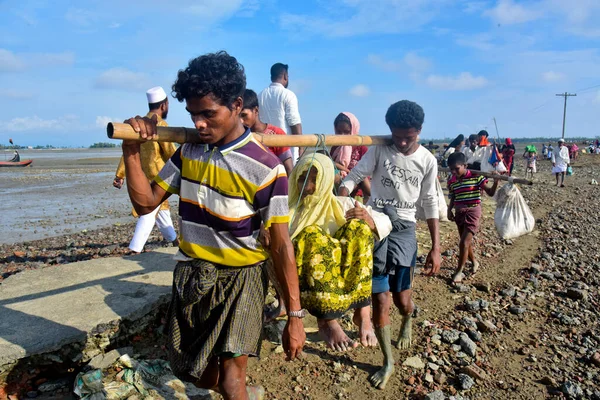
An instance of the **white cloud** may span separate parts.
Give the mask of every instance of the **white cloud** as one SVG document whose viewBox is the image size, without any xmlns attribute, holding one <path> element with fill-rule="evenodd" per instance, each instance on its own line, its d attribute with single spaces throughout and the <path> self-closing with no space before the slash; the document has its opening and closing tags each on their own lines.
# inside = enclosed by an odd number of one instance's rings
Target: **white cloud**
<svg viewBox="0 0 600 400">
<path fill-rule="evenodd" d="M 29 57 L 30 59 L 30 63 L 34 66 L 69 66 L 75 64 L 75 54 L 72 52 L 63 52 L 61 53 L 45 53 L 33 54 Z"/>
<path fill-rule="evenodd" d="M 433 20 L 445 5 L 452 3 L 448 0 L 417 0 L 409 1 L 387 0 L 360 1 L 356 0 L 337 0 L 328 2 L 322 2 L 322 8 L 312 15 L 302 14 L 283 13 L 280 17 L 279 23 L 282 28 L 310 35 L 318 34 L 333 37 L 345 37 L 373 33 L 397 33 L 418 31 L 421 27 Z"/>
<path fill-rule="evenodd" d="M 484 15 L 488 16 L 495 22 L 499 24 L 506 25 L 518 24 L 535 20 L 543 16 L 541 4 L 535 4 L 528 8 L 522 5 L 514 3 L 513 0 L 499 0 L 495 7 L 484 12 Z"/>
<path fill-rule="evenodd" d="M 26 100 L 30 99 L 34 97 L 33 93 L 29 92 L 12 89 L 0 89 L 0 98 L 2 97 L 14 100 Z"/>
<path fill-rule="evenodd" d="M 542 74 L 542 79 L 547 82 L 554 82 L 562 80 L 566 77 L 563 73 L 552 71 L 547 71 Z"/>
<path fill-rule="evenodd" d="M 449 76 L 431 75 L 427 77 L 426 82 L 430 87 L 442 90 L 470 90 L 484 88 L 488 83 L 487 79 L 482 76 L 474 76 L 468 72 L 463 72 L 457 76 Z"/>
<path fill-rule="evenodd" d="M 4 130 L 11 132 L 29 131 L 38 130 L 67 130 L 77 127 L 78 117 L 73 115 L 67 115 L 54 119 L 42 119 L 36 115 L 29 117 L 18 117 L 8 121 L 0 122 Z"/>
<path fill-rule="evenodd" d="M 23 70 L 26 66 L 23 60 L 12 52 L 8 50 L 0 48 L 0 72 L 11 72 Z"/>
<path fill-rule="evenodd" d="M 365 97 L 369 95 L 370 91 L 369 87 L 363 84 L 357 84 L 350 89 L 349 92 L 352 96 L 359 97 Z"/>
<path fill-rule="evenodd" d="M 480 12 L 484 11 L 487 6 L 487 2 L 481 1 L 468 1 L 470 2 L 466 2 L 463 6 L 463 12 L 470 14 L 480 13 Z"/>
<path fill-rule="evenodd" d="M 145 90 L 151 86 L 148 74 L 131 71 L 125 68 L 118 67 L 116 68 L 112 68 L 101 73 L 97 78 L 95 82 L 95 87 L 103 89 L 113 89 L 131 91 L 136 91 Z"/>
<path fill-rule="evenodd" d="M 117 118 L 113 118 L 106 116 L 97 116 L 95 122 L 96 126 L 102 128 L 106 128 L 107 124 L 111 122 L 122 122 L 124 118 L 119 119 Z"/>
<path fill-rule="evenodd" d="M 404 63 L 415 73 L 422 73 L 428 71 L 433 66 L 430 60 L 424 57 L 419 56 L 413 52 L 408 52 L 403 59 Z"/>
<path fill-rule="evenodd" d="M 19 72 L 31 67 L 43 67 L 66 66 L 74 65 L 75 60 L 75 54 L 71 52 L 53 53 L 30 53 L 16 54 L 8 50 L 0 48 L 0 72 Z"/>
</svg>

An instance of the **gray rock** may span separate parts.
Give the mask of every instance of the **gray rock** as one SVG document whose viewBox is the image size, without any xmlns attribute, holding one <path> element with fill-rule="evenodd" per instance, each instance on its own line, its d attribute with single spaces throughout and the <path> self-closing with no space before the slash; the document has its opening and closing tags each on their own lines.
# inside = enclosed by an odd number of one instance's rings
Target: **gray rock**
<svg viewBox="0 0 600 400">
<path fill-rule="evenodd" d="M 466 332 L 471 339 L 475 342 L 481 342 L 482 340 L 482 335 L 479 331 L 470 329 Z"/>
<path fill-rule="evenodd" d="M 458 377 L 459 385 L 460 389 L 464 390 L 468 390 L 472 388 L 473 387 L 475 383 L 474 379 L 469 376 L 465 374 L 459 374 Z"/>
<path fill-rule="evenodd" d="M 579 399 L 583 397 L 584 393 L 581 387 L 577 384 L 573 382 L 569 381 L 565 381 L 563 385 L 562 386 L 562 392 L 570 398 L 575 399 Z"/>
<path fill-rule="evenodd" d="M 539 274 L 541 271 L 541 266 L 537 264 L 533 263 L 532 265 L 531 263 L 530 272 L 533 274 Z"/>
<path fill-rule="evenodd" d="M 437 390 L 433 392 L 428 394 L 425 396 L 425 400 L 444 400 L 447 398 L 441 390 Z"/>
<path fill-rule="evenodd" d="M 101 354 L 94 357 L 87 365 L 93 369 L 97 369 L 104 370 L 109 368 L 118 359 L 122 356 L 126 354 L 133 356 L 133 347 L 126 347 L 124 348 L 116 349 L 109 352 L 105 354 Z"/>
<path fill-rule="evenodd" d="M 452 344 L 458 341 L 460 337 L 460 332 L 456 331 L 458 330 L 450 329 L 452 330 L 444 330 L 442 333 L 442 340 L 447 343 Z"/>
<path fill-rule="evenodd" d="M 463 317 L 460 321 L 460 323 L 468 329 L 473 330 L 477 330 L 477 326 L 476 321 L 475 321 L 472 319 L 467 317 Z"/>
<path fill-rule="evenodd" d="M 480 304 L 481 303 L 477 300 L 473 301 L 465 301 L 464 306 L 466 311 L 473 312 L 479 311 L 481 307 Z"/>
<path fill-rule="evenodd" d="M 460 293 L 467 293 L 471 291 L 471 287 L 468 285 L 460 283 L 457 284 L 453 286 L 453 290 Z"/>
<path fill-rule="evenodd" d="M 514 306 L 514 305 L 510 307 L 509 308 L 509 312 L 513 313 L 511 314 L 519 315 L 523 314 L 526 312 L 526 308 L 522 307 Z"/>
<path fill-rule="evenodd" d="M 571 288 L 567 288 L 567 292 L 566 293 L 569 298 L 577 300 L 587 300 L 588 296 L 588 292 L 586 290 L 574 288 L 575 287 L 569 287 Z"/>
<path fill-rule="evenodd" d="M 469 337 L 468 335 L 464 333 L 460 333 L 460 336 L 459 343 L 462 349 L 465 353 L 471 357 L 475 357 L 476 356 L 477 346 Z"/>
<path fill-rule="evenodd" d="M 432 343 L 438 346 L 441 345 L 441 336 L 436 334 L 431 337 L 431 343 Z"/>
<path fill-rule="evenodd" d="M 540 284 L 538 279 L 535 277 L 531 277 L 526 280 L 531 283 L 534 288 L 539 288 Z"/>
<path fill-rule="evenodd" d="M 542 252 L 541 255 L 542 258 L 546 260 L 551 260 L 552 258 L 552 254 L 548 252 Z"/>
<path fill-rule="evenodd" d="M 342 373 L 338 378 L 339 382 L 342 383 L 349 383 L 352 378 L 352 376 L 348 373 Z"/>
<path fill-rule="evenodd" d="M 263 326 L 263 331 L 265 339 L 266 339 L 276 344 L 282 344 L 282 334 L 286 324 L 286 320 L 275 320 L 274 322 L 268 323 Z"/>
<path fill-rule="evenodd" d="M 439 369 L 439 365 L 436 364 L 432 362 L 429 362 L 427 365 L 427 367 L 433 371 L 437 371 Z"/>
<path fill-rule="evenodd" d="M 417 369 L 422 369 L 426 368 L 424 363 L 419 356 L 414 356 L 408 358 L 404 361 L 402 365 L 405 366 L 411 367 Z"/>
<path fill-rule="evenodd" d="M 480 283 L 475 283 L 474 285 L 476 289 L 482 291 L 486 293 L 490 293 L 491 291 L 491 284 L 486 282 L 478 282 Z"/>
<path fill-rule="evenodd" d="M 541 277 L 548 280 L 555 280 L 555 276 L 554 273 L 545 271 L 543 272 L 542 272 L 538 275 Z"/>
<path fill-rule="evenodd" d="M 484 320 L 482 321 L 478 321 L 477 324 L 478 328 L 483 332 L 493 332 L 497 330 L 497 328 L 495 324 L 488 320 Z"/>
<path fill-rule="evenodd" d="M 70 385 L 70 381 L 67 379 L 59 379 L 57 380 L 49 381 L 42 384 L 38 387 L 38 391 L 41 392 L 45 393 L 49 392 L 53 392 L 64 387 L 66 387 Z"/>
<path fill-rule="evenodd" d="M 508 287 L 500 291 L 500 295 L 504 297 L 513 297 L 516 295 L 516 291 L 515 287 L 511 286 Z"/>
</svg>

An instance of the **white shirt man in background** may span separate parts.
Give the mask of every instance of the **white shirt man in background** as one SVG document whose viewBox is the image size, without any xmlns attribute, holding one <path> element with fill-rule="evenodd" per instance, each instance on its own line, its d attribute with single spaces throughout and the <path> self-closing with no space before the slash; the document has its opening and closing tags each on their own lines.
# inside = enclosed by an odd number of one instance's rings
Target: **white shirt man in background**
<svg viewBox="0 0 600 400">
<path fill-rule="evenodd" d="M 276 63 L 271 68 L 271 85 L 263 90 L 258 97 L 261 121 L 276 126 L 284 130 L 287 134 L 298 135 L 302 134 L 301 118 L 299 113 L 297 96 L 291 90 L 287 89 L 289 82 L 288 65 L 280 63 Z M 292 147 L 292 157 L 294 164 L 300 155 L 297 147 Z"/>
<path fill-rule="evenodd" d="M 558 145 L 559 147 L 557 151 L 553 152 L 551 158 L 553 167 L 552 172 L 556 177 L 556 186 L 564 187 L 564 180 L 567 170 L 570 165 L 570 160 L 568 148 L 565 144 L 565 140 L 561 138 L 558 141 Z"/>
</svg>

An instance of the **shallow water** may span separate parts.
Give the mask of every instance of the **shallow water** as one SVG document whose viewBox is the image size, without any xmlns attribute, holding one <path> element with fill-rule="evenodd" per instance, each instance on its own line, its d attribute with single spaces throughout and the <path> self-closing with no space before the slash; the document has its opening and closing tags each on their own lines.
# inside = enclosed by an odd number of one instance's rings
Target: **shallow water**
<svg viewBox="0 0 600 400">
<path fill-rule="evenodd" d="M 20 152 L 22 159 L 34 159 L 33 166 L 23 168 L 0 168 L 0 192 L 2 196 L 0 203 L 0 243 L 13 243 L 44 238 L 132 221 L 130 204 L 126 188 L 119 190 L 111 186 L 121 152 L 120 149 L 73 149 L 71 150 L 28 150 Z"/>
</svg>

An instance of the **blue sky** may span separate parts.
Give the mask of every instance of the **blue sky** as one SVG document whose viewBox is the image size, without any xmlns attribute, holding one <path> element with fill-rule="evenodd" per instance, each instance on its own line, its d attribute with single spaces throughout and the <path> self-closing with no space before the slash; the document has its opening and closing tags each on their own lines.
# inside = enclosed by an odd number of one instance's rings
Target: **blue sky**
<svg viewBox="0 0 600 400">
<path fill-rule="evenodd" d="M 427 113 L 422 138 L 439 138 L 474 133 L 485 126 L 494 132 L 492 118 L 496 116 L 501 137 L 561 136 L 563 100 L 554 94 L 568 91 L 579 95 L 568 99 L 567 135 L 597 136 L 600 102 L 600 29 L 594 22 L 600 19 L 600 0 L 491 0 L 487 1 L 435 0 L 303 0 L 222 0 L 120 1 L 112 0 L 64 1 L 0 0 L 0 141 L 5 144 L 10 136 L 19 144 L 88 145 L 105 139 L 104 126 L 109 120 L 120 120 L 146 111 L 145 89 L 157 85 L 169 88 L 178 72 L 192 57 L 224 48 L 246 67 L 248 87 L 258 91 L 269 85 L 269 68 L 275 61 L 290 64 L 290 88 L 298 94 L 304 133 L 332 133 L 332 121 L 340 111 L 352 111 L 361 120 L 361 134 L 387 134 L 384 117 L 388 105 L 403 98 L 419 102 Z M 183 105 L 172 99 L 169 124 L 191 126 Z"/>
</svg>

